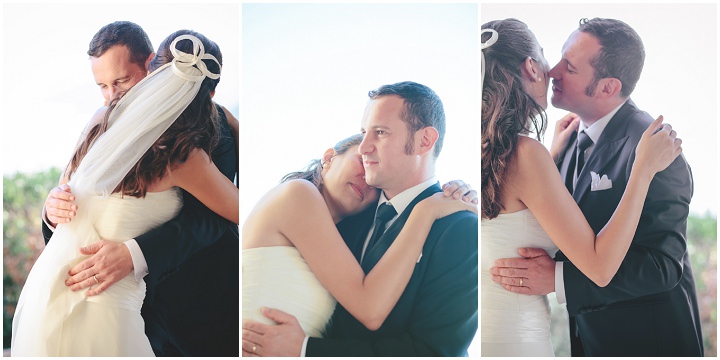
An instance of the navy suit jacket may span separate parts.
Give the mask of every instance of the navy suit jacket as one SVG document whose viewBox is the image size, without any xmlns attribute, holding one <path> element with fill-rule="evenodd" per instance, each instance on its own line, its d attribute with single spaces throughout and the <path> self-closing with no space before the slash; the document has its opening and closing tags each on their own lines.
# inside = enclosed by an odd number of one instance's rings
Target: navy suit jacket
<svg viewBox="0 0 720 360">
<path fill-rule="evenodd" d="M 332 324 L 326 338 L 310 338 L 306 350 L 307 356 L 465 356 L 477 329 L 478 317 L 478 219 L 476 214 L 464 210 L 435 221 L 428 236 L 420 259 L 404 292 L 384 323 L 377 331 L 370 331 L 354 318 L 339 303 L 332 318 Z M 437 183 L 419 195 L 386 231 L 373 247 L 367 250 L 361 266 L 367 274 L 379 260 L 395 239 L 404 225 L 414 205 L 421 200 L 441 190 Z M 372 207 L 365 212 L 348 219 L 338 225 L 340 232 L 353 253 L 359 261 L 362 248 L 373 219 L 375 209 Z"/>
<path fill-rule="evenodd" d="M 572 356 L 703 356 L 703 347 L 695 284 L 687 250 L 686 227 L 693 187 L 692 174 L 685 158 L 681 155 L 666 169 L 655 176 L 650 186 L 635 235 L 626 256 L 612 281 L 604 288 L 598 287 L 578 270 L 561 252 L 555 259 L 565 261 L 563 272 L 568 311 L 571 325 Z M 579 175 L 573 196 L 593 230 L 598 233 L 610 219 L 626 188 L 634 160 L 635 149 L 643 133 L 653 120 L 649 114 L 639 110 L 629 98 L 607 125 Z M 613 183 L 609 190 L 591 191 L 591 171 L 608 177 Z M 570 140 L 567 152 L 571 152 L 575 139 Z M 565 180 L 567 169 L 561 166 L 561 175 Z"/>
</svg>

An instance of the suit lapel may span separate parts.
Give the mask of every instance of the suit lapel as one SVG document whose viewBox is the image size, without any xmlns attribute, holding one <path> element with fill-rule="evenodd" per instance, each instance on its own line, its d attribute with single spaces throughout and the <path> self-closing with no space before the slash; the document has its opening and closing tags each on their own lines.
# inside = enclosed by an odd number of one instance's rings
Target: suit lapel
<svg viewBox="0 0 720 360">
<path fill-rule="evenodd" d="M 370 228 L 372 225 L 375 209 L 373 206 L 369 206 L 368 208 L 360 213 L 347 218 L 340 222 L 337 226 L 338 231 L 359 263 L 361 257 L 362 249 L 365 240 Z"/>
<path fill-rule="evenodd" d="M 414 199 L 398 217 L 386 230 L 385 232 L 372 248 L 367 249 L 361 265 L 366 275 L 373 268 L 391 245 L 402 229 L 415 205 L 422 200 L 441 190 L 440 185 L 437 183 L 425 190 Z"/>
<path fill-rule="evenodd" d="M 627 130 L 628 126 L 627 119 L 630 114 L 632 114 L 635 108 L 634 104 L 629 98 L 626 103 L 622 106 L 609 122 L 600 137 L 585 165 L 579 175 L 573 197 L 578 204 L 590 189 L 592 179 L 590 174 L 591 170 L 601 176 L 604 168 L 615 158 L 617 153 L 621 151 L 628 139 Z"/>
</svg>

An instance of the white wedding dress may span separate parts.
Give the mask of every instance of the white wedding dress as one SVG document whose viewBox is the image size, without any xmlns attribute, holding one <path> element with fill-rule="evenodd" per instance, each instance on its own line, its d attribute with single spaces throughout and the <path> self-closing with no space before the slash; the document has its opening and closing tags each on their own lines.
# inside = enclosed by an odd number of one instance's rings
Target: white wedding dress
<svg viewBox="0 0 720 360">
<path fill-rule="evenodd" d="M 174 217 L 181 207 L 181 200 L 177 189 L 147 194 L 144 199 L 112 193 L 144 154 L 173 123 L 195 97 L 206 76 L 215 79 L 220 75 L 209 72 L 202 60 L 218 61 L 211 55 L 205 54 L 202 42 L 194 36 L 182 35 L 174 39 L 170 46 L 174 59 L 140 81 L 122 97 L 109 117 L 107 130 L 95 140 L 68 183 L 75 197 L 77 213 L 73 221 L 58 226 L 48 244 L 34 265 L 22 290 L 13 320 L 11 356 L 154 356 L 148 340 L 144 333 L 144 323 L 140 313 L 145 294 L 145 283 L 136 281 L 132 273 L 111 286 L 99 295 L 85 298 L 85 290 L 73 292 L 64 284 L 68 271 L 85 258 L 79 254 L 79 248 L 95 243 L 101 239 L 123 241 L 133 238 Z M 193 54 L 176 49 L 177 42 L 187 39 L 193 43 Z"/>
<path fill-rule="evenodd" d="M 275 323 L 261 314 L 261 308 L 266 307 L 279 309 L 296 317 L 308 337 L 323 337 L 337 302 L 332 296 L 322 285 L 310 269 L 296 248 L 288 246 L 271 246 L 247 249 L 242 251 L 242 318 L 256 321 L 271 325 Z"/>
<path fill-rule="evenodd" d="M 62 236 L 62 223 L 56 230 L 60 236 L 53 236 L 34 266 L 23 289 L 14 318 L 12 356 L 154 356 L 149 341 L 144 332 L 144 322 L 140 313 L 145 295 L 145 283 L 136 281 L 132 272 L 97 296 L 84 297 L 85 290 L 74 292 L 64 285 L 68 270 L 87 256 L 78 256 L 71 263 L 63 264 L 58 261 L 71 240 Z M 173 218 L 183 205 L 177 188 L 162 192 L 148 193 L 145 198 L 121 197 L 117 193 L 107 197 L 94 197 L 83 205 L 97 212 L 94 226 L 98 236 L 104 239 L 131 239 Z M 57 311 L 56 305 L 66 304 L 68 311 Z"/>
<path fill-rule="evenodd" d="M 497 259 L 518 257 L 517 249 L 523 247 L 543 248 L 551 257 L 558 250 L 529 210 L 525 209 L 514 213 L 501 214 L 493 220 L 481 219 L 481 356 L 554 356 L 550 330 L 550 310 L 548 301 L 546 296 L 516 294 L 506 290 L 491 280 L 489 270 Z"/>
</svg>

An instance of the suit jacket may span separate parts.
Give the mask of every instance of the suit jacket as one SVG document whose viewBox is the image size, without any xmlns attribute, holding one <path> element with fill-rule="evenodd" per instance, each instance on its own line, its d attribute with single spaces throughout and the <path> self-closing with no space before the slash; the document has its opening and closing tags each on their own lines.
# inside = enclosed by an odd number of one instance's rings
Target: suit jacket
<svg viewBox="0 0 720 360">
<path fill-rule="evenodd" d="M 332 325 L 326 338 L 310 338 L 306 350 L 307 356 L 465 356 L 477 329 L 478 311 L 478 220 L 476 214 L 465 211 L 456 213 L 435 221 L 427 238 L 421 257 L 405 290 L 382 326 L 376 331 L 370 331 L 354 318 L 339 303 L 331 321 Z M 436 183 L 420 194 L 386 231 L 373 247 L 368 249 L 361 265 L 366 274 L 373 268 L 398 235 L 415 204 L 441 189 Z M 372 223 L 375 208 L 369 210 L 337 225 L 344 239 L 358 260 L 367 234 Z"/>
<path fill-rule="evenodd" d="M 144 278 L 147 284 L 147 292 L 142 311 L 148 337 L 157 356 L 239 356 L 239 231 L 238 226 L 215 214 L 190 194 L 183 190 L 184 205 L 177 217 L 167 223 L 136 238 L 148 265 L 149 274 Z M 220 141 L 212 153 L 212 161 L 226 177 L 233 180 L 238 170 L 238 160 L 235 142 L 223 110 L 216 104 L 220 117 L 219 123 Z M 43 234 L 47 243 L 53 232 L 43 223 Z"/>
<path fill-rule="evenodd" d="M 695 284 L 687 250 L 686 229 L 689 204 L 693 191 L 693 182 L 690 168 L 683 156 L 679 156 L 667 169 L 656 174 L 650 186 L 635 235 L 625 258 L 610 284 L 603 288 L 596 286 L 559 252 L 555 259 L 565 261 L 563 272 L 568 311 L 570 318 L 572 356 L 703 356 L 703 348 Z M 610 219 L 626 188 L 634 160 L 635 149 L 643 133 L 653 120 L 650 115 L 639 110 L 629 98 L 607 125 L 579 175 L 573 196 L 593 230 L 598 233 Z M 612 182 L 612 189 L 591 192 L 591 171 L 608 177 Z M 560 166 L 561 174 L 564 180 L 567 172 L 566 166 Z M 574 139 L 570 140 L 566 154 L 571 153 Z"/>
</svg>

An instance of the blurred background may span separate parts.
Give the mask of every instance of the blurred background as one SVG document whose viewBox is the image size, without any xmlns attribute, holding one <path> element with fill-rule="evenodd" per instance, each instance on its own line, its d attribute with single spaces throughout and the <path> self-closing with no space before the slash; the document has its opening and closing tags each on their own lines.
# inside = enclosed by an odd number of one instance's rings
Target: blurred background
<svg viewBox="0 0 720 360">
<path fill-rule="evenodd" d="M 643 40 L 646 56 L 643 73 L 631 97 L 638 107 L 654 116 L 664 115 L 665 121 L 671 124 L 683 141 L 683 152 L 692 169 L 694 180 L 694 193 L 690 206 L 687 237 L 688 248 L 696 281 L 706 356 L 717 357 L 717 180 L 718 158 L 717 150 L 718 94 L 718 52 L 717 4 L 624 4 L 619 3 L 591 4 L 561 3 L 555 4 L 531 4 L 483 3 L 480 7 L 480 24 L 496 19 L 515 18 L 526 23 L 536 36 L 550 65 L 554 66 L 560 59 L 562 46 L 581 18 L 605 17 L 619 19 L 633 27 Z M 564 307 L 559 305 L 551 293 L 553 339 L 556 356 L 570 356 L 567 314 Z M 550 146 L 555 122 L 566 114 L 566 110 L 554 109 L 551 104 L 547 111 L 549 122 L 544 144 Z"/>
</svg>

